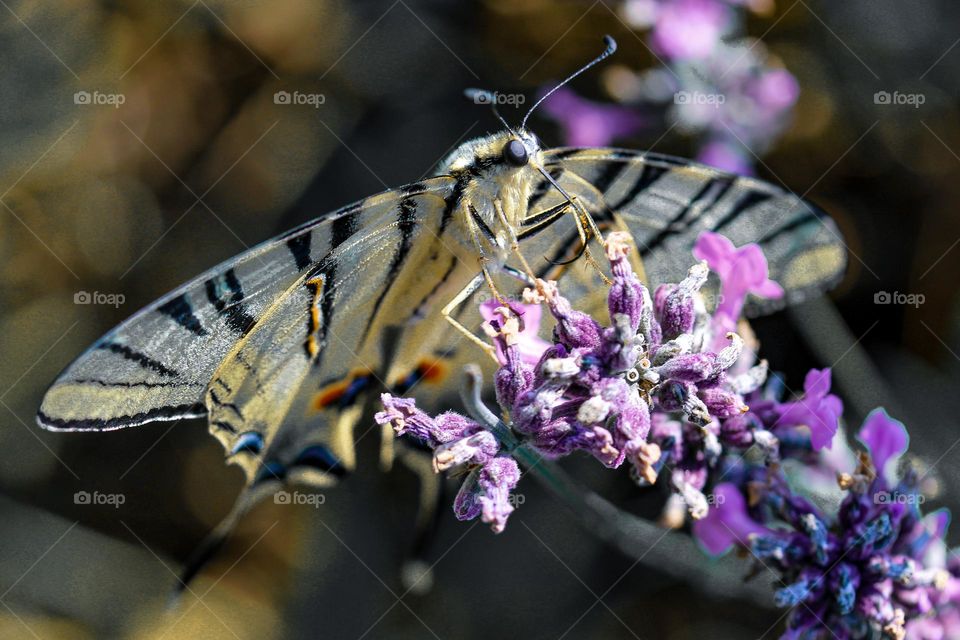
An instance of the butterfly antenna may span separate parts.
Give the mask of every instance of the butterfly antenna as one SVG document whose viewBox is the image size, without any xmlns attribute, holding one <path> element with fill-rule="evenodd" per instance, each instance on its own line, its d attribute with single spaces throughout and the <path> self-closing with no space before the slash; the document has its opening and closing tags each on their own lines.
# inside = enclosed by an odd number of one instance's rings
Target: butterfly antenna
<svg viewBox="0 0 960 640">
<path fill-rule="evenodd" d="M 509 124 L 504 117 L 500 114 L 497 106 L 496 93 L 486 90 L 474 88 L 469 88 L 464 91 L 465 96 L 470 100 L 477 104 L 490 104 L 494 115 L 504 126 L 506 129 L 515 135 L 517 135 L 513 128 Z"/>
<path fill-rule="evenodd" d="M 559 89 L 581 74 L 613 54 L 617 49 L 617 44 L 613 37 L 606 35 L 603 38 L 606 46 L 605 50 L 598 56 L 562 81 L 541 97 L 530 109 L 524 117 L 521 123 L 521 129 L 525 128 L 526 123 L 529 117 L 538 106 L 551 95 Z"/>
</svg>

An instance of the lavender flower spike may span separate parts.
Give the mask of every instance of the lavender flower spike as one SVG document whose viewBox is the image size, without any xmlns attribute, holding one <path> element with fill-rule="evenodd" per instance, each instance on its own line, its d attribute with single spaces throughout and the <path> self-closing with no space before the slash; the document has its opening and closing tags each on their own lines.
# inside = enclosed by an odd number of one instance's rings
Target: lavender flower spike
<svg viewBox="0 0 960 640">
<path fill-rule="evenodd" d="M 379 424 L 391 424 L 397 435 L 412 435 L 431 448 L 435 448 L 481 431 L 482 426 L 455 412 L 446 412 L 434 418 L 416 408 L 414 399 L 396 397 L 384 392 L 380 397 L 385 410 L 375 414 L 374 419 Z"/>
</svg>

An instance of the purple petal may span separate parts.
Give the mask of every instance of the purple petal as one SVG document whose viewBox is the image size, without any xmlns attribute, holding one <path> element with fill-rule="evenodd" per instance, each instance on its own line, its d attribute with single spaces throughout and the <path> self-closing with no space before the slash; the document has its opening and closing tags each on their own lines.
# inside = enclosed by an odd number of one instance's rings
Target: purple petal
<svg viewBox="0 0 960 640">
<path fill-rule="evenodd" d="M 730 418 L 745 413 L 748 408 L 745 404 L 742 397 L 739 395 L 720 387 L 708 387 L 699 389 L 698 394 L 700 398 L 707 407 L 711 415 L 717 418 Z"/>
<path fill-rule="evenodd" d="M 380 400 L 385 410 L 375 414 L 374 419 L 379 424 L 390 424 L 398 435 L 409 434 L 419 439 L 429 446 L 434 447 L 439 443 L 436 438 L 437 426 L 432 417 L 416 408 L 413 398 L 404 398 L 393 396 L 388 393 L 383 393 Z"/>
<path fill-rule="evenodd" d="M 510 308 L 521 320 L 521 329 L 516 346 L 520 358 L 523 363 L 532 366 L 536 365 L 544 351 L 551 345 L 539 337 L 539 332 L 542 316 L 542 309 L 540 305 L 536 304 L 510 303 Z M 495 299 L 489 299 L 480 304 L 479 310 L 484 322 L 497 321 L 501 320 L 501 316 L 495 311 L 504 305 Z M 501 340 L 494 339 L 498 361 L 503 365 L 507 363 L 507 356 Z"/>
<path fill-rule="evenodd" d="M 805 394 L 807 398 L 824 397 L 829 393 L 831 386 L 831 371 L 829 367 L 822 370 L 812 369 L 807 373 L 805 378 L 804 387 Z"/>
<path fill-rule="evenodd" d="M 717 555 L 725 552 L 733 545 L 748 545 L 751 534 L 761 535 L 771 532 L 749 516 L 744 498 L 736 486 L 730 483 L 724 483 L 715 487 L 713 493 L 713 505 L 705 518 L 693 523 L 693 534 L 711 554 Z"/>
<path fill-rule="evenodd" d="M 464 465 L 477 465 L 486 463 L 496 455 L 500 447 L 499 443 L 495 436 L 489 431 L 481 431 L 460 439 L 442 444 L 435 449 L 433 459 L 434 471 L 438 472 Z"/>
<path fill-rule="evenodd" d="M 510 493 L 516 486 L 520 477 L 519 467 L 514 459 L 509 456 L 498 456 L 484 465 L 479 474 L 477 484 L 479 492 L 478 498 L 482 512 L 482 520 L 490 524 L 495 533 L 501 533 L 506 525 L 507 519 L 514 509 L 510 499 Z"/>
<path fill-rule="evenodd" d="M 878 473 L 882 473 L 888 461 L 903 454 L 907 450 L 909 439 L 907 431 L 902 423 L 891 418 L 884 409 L 878 408 L 871 412 L 867 417 L 858 435 L 858 439 L 869 449 L 874 465 Z"/>
<path fill-rule="evenodd" d="M 607 257 L 610 262 L 613 281 L 608 294 L 608 308 L 611 319 L 621 314 L 629 318 L 631 330 L 635 333 L 639 327 L 644 300 L 644 287 L 640 282 L 633 270 L 628 258 L 631 247 L 629 236 L 622 232 L 613 232 L 608 235 L 605 246 Z"/>
<path fill-rule="evenodd" d="M 764 72 L 751 87 L 751 92 L 754 98 L 763 108 L 775 111 L 780 111 L 794 105 L 799 95 L 799 86 L 794 76 L 784 69 L 774 69 Z"/>
<path fill-rule="evenodd" d="M 560 124 L 564 131 L 566 144 L 576 146 L 606 146 L 616 139 L 634 134 L 646 124 L 646 119 L 635 110 L 624 106 L 599 103 L 582 98 L 569 88 L 560 88 L 543 105 L 543 110 Z"/>
<path fill-rule="evenodd" d="M 716 273 L 723 279 L 729 271 L 735 258 L 736 248 L 730 240 L 721 234 L 712 232 L 702 232 L 698 237 L 693 250 L 693 254 L 696 259 L 706 261 L 710 269 Z"/>
<path fill-rule="evenodd" d="M 697 161 L 701 162 L 728 172 L 740 175 L 750 176 L 754 174 L 754 169 L 751 159 L 743 149 L 742 145 L 736 144 L 721 140 L 713 140 L 702 147 L 696 157 Z"/>
<path fill-rule="evenodd" d="M 753 294 L 766 299 L 777 299 L 782 298 L 784 294 L 784 290 L 779 284 L 772 280 L 768 279 L 752 289 Z"/>
<path fill-rule="evenodd" d="M 468 475 L 461 486 L 454 500 L 453 509 L 456 518 L 461 521 L 465 521 L 473 519 L 479 516 L 483 510 L 479 500 L 478 485 L 479 469 L 473 469 Z"/>
</svg>

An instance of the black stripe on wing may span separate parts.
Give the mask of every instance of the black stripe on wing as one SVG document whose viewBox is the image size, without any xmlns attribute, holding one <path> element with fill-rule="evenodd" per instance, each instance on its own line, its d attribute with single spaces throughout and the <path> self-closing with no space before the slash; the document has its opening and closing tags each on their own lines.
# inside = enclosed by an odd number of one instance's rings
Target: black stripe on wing
<svg viewBox="0 0 960 640">
<path fill-rule="evenodd" d="M 374 304 L 361 338 L 361 344 L 366 340 L 381 307 L 392 286 L 399 274 L 402 266 L 411 248 L 414 233 L 417 223 L 417 202 L 414 196 L 407 196 L 401 200 L 398 208 L 396 222 L 401 234 L 400 242 L 393 255 L 385 281 L 380 292 Z"/>
<path fill-rule="evenodd" d="M 694 197 L 689 204 L 678 211 L 674 218 L 670 220 L 658 234 L 644 243 L 640 250 L 641 255 L 645 256 L 658 248 L 668 238 L 685 232 L 706 214 L 725 196 L 735 182 L 735 176 L 722 174 L 707 182 Z M 725 225 L 729 220 L 724 221 Z"/>
<path fill-rule="evenodd" d="M 135 362 L 142 367 L 155 372 L 163 376 L 172 377 L 177 377 L 181 374 L 179 372 L 166 366 L 162 363 L 128 346 L 114 342 L 106 341 L 96 345 L 96 349 L 109 351 L 121 356 L 125 359 Z"/>
<path fill-rule="evenodd" d="M 198 336 L 205 336 L 207 333 L 194 313 L 190 302 L 185 293 L 177 296 L 156 308 L 158 311 L 170 317 L 178 324 Z"/>
<path fill-rule="evenodd" d="M 241 336 L 245 335 L 255 325 L 256 321 L 247 311 L 243 305 L 244 293 L 234 269 L 230 268 L 222 274 L 209 279 L 204 282 L 207 298 L 220 315 L 224 317 L 227 325 L 235 332 Z"/>
<path fill-rule="evenodd" d="M 137 425 L 156 420 L 167 419 L 202 417 L 206 415 L 205 406 L 201 403 L 157 407 L 150 410 L 130 415 L 118 416 L 107 419 L 96 418 L 74 419 L 67 420 L 49 417 L 40 409 L 37 413 L 37 422 L 46 429 L 66 431 L 108 431 Z"/>
</svg>

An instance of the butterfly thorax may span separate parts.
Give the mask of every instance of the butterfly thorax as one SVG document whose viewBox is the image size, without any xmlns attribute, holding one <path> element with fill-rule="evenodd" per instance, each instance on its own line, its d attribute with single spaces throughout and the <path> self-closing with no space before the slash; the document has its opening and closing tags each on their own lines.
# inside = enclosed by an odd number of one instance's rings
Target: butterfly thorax
<svg viewBox="0 0 960 640">
<path fill-rule="evenodd" d="M 495 257 L 500 261 L 505 260 L 512 239 L 516 237 L 521 221 L 528 215 L 527 204 L 534 187 L 540 177 L 538 167 L 542 166 L 542 154 L 537 137 L 524 129 L 518 132 L 506 131 L 465 142 L 440 164 L 438 175 L 454 176 L 463 186 L 463 193 L 458 205 L 457 217 L 466 239 L 472 240 L 476 236 L 493 246 Z M 498 206 L 502 212 L 502 218 L 497 210 Z"/>
</svg>

